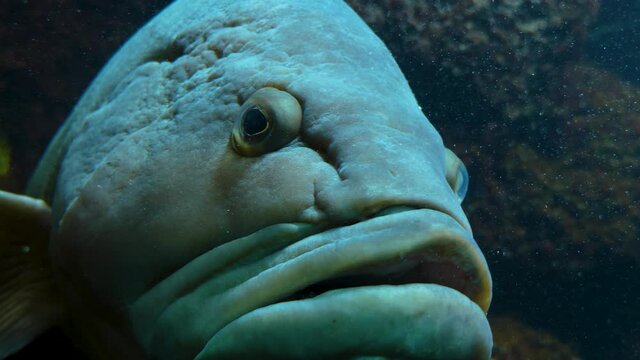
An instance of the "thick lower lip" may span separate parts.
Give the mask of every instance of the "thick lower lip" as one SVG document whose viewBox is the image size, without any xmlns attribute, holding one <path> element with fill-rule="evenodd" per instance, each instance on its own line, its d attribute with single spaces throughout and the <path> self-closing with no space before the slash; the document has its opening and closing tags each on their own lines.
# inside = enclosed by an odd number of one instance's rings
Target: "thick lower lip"
<svg viewBox="0 0 640 360">
<path fill-rule="evenodd" d="M 277 303 L 251 311 L 223 328 L 211 338 L 195 360 L 214 359 L 418 359 L 461 360 L 490 358 L 492 343 L 491 331 L 483 311 L 466 297 L 453 289 L 433 284 L 409 284 L 396 286 L 384 285 L 357 287 L 330 291 L 309 299 Z"/>
<path fill-rule="evenodd" d="M 462 348 L 461 358 L 485 357 L 490 348 L 491 336 L 484 316 L 491 299 L 491 279 L 484 259 L 470 233 L 451 217 L 441 212 L 427 209 L 392 209 L 377 217 L 352 225 L 328 230 L 291 243 L 265 257 L 214 275 L 211 279 L 169 305 L 158 322 L 173 323 L 162 319 L 182 316 L 184 307 L 196 307 L 200 310 L 194 319 L 180 318 L 181 324 L 192 323 L 204 324 L 190 346 L 200 349 L 199 358 L 205 359 L 258 357 L 273 358 L 301 358 L 294 354 L 281 352 L 286 346 L 277 342 L 306 332 L 312 339 L 305 342 L 304 351 L 314 351 L 314 344 L 332 348 L 331 344 L 321 344 L 337 334 L 330 326 L 320 326 L 332 318 L 352 325 L 340 327 L 353 341 L 334 348 L 323 358 L 362 356 L 387 356 L 396 358 L 430 356 L 429 351 L 439 351 L 447 358 L 456 358 L 441 348 Z M 353 353 L 370 341 L 368 327 L 374 328 L 387 339 L 410 336 L 418 342 L 431 340 L 433 346 L 418 355 L 409 352 L 416 344 L 397 345 L 382 342 L 379 347 L 363 354 Z M 176 328 L 152 329 L 148 345 L 160 349 L 174 341 L 170 338 L 180 331 Z M 271 355 L 260 354 L 275 345 Z M 266 341 L 266 347 L 259 347 L 257 339 Z M 475 329 L 473 334 L 466 334 L 467 329 Z M 175 347 L 186 339 L 177 339 Z M 279 328 L 281 337 L 274 336 Z M 428 329 L 441 329 L 434 333 Z"/>
</svg>

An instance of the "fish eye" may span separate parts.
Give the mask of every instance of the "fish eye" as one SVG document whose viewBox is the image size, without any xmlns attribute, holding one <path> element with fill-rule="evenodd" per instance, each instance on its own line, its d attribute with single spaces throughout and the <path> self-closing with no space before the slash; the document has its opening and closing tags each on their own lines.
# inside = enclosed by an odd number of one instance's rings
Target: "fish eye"
<svg viewBox="0 0 640 360">
<path fill-rule="evenodd" d="M 460 202 L 464 201 L 468 188 L 469 182 L 467 170 L 462 161 L 450 150 L 447 148 L 445 149 L 446 177 L 447 181 L 457 196 Z"/>
<path fill-rule="evenodd" d="M 267 133 L 270 126 L 270 120 L 264 112 L 260 108 L 254 107 L 249 109 L 243 113 L 241 122 L 242 126 L 242 130 L 245 136 L 250 138 L 259 136 L 264 135 Z"/>
<path fill-rule="evenodd" d="M 258 90 L 245 101 L 240 110 L 240 114 L 234 125 L 231 136 L 231 143 L 234 150 L 242 156 L 255 157 L 281 148 L 297 137 L 300 129 L 302 118 L 302 109 L 297 99 L 287 92 L 270 87 L 266 87 Z"/>
</svg>

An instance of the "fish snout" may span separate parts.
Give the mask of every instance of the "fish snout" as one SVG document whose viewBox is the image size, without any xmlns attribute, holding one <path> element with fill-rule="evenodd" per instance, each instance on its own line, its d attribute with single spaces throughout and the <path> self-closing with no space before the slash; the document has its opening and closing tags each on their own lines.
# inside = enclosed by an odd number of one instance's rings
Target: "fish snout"
<svg viewBox="0 0 640 360">
<path fill-rule="evenodd" d="M 316 192 L 316 207 L 325 213 L 329 221 L 347 223 L 374 217 L 388 209 L 396 209 L 403 206 L 436 210 L 451 216 L 466 229 L 470 229 L 469 223 L 460 205 L 467 185 L 467 175 L 463 165 L 455 155 L 443 146 L 437 133 L 433 134 L 427 129 L 411 134 L 399 130 L 377 129 L 373 126 L 355 137 L 343 139 L 339 135 L 333 145 L 329 146 L 324 158 L 335 167 L 340 181 L 327 184 L 318 184 Z"/>
</svg>

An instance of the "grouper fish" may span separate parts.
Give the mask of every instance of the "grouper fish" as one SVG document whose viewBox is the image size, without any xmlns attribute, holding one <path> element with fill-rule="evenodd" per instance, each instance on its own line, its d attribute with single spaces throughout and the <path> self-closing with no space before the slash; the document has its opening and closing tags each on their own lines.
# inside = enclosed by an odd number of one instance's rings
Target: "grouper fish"
<svg viewBox="0 0 640 360">
<path fill-rule="evenodd" d="M 461 207 L 468 181 L 466 170 L 424 115 L 395 60 L 382 42 L 344 2 L 336 0 L 177 0 L 148 23 L 119 50 L 92 83 L 50 145 L 23 196 L 4 192 L 0 196 L 0 358 L 15 352 L 51 326 L 59 326 L 93 359 L 490 359 L 492 336 L 486 316 L 492 293 L 490 272 Z"/>
</svg>

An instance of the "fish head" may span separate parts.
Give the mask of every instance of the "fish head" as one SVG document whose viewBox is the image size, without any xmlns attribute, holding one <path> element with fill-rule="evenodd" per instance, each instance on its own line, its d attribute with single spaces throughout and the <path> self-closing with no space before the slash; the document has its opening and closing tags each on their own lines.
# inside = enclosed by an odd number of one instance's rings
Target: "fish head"
<svg viewBox="0 0 640 360">
<path fill-rule="evenodd" d="M 386 47 L 346 5 L 339 1 L 307 2 L 223 2 L 217 7 L 206 2 L 178 1 L 149 23 L 111 60 L 75 110 L 57 181 L 53 207 L 54 226 L 50 250 L 56 278 L 87 337 L 117 336 L 125 346 L 153 358 L 252 358 L 264 350 L 276 357 L 301 357 L 313 351 L 326 358 L 366 356 L 449 358 L 487 358 L 492 339 L 485 317 L 491 298 L 491 277 L 460 204 L 466 190 L 467 172 L 422 112 L 403 75 Z"/>
</svg>

